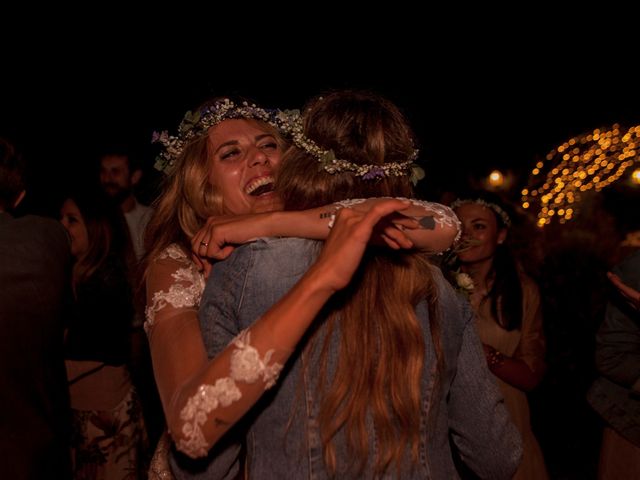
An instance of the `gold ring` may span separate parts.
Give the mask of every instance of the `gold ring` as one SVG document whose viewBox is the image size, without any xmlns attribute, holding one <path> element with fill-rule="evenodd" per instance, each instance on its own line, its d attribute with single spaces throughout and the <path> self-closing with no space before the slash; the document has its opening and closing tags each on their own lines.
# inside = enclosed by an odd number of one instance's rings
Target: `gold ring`
<svg viewBox="0 0 640 480">
<path fill-rule="evenodd" d="M 208 246 L 208 243 L 203 241 L 201 241 L 200 244 L 206 247 Z"/>
</svg>

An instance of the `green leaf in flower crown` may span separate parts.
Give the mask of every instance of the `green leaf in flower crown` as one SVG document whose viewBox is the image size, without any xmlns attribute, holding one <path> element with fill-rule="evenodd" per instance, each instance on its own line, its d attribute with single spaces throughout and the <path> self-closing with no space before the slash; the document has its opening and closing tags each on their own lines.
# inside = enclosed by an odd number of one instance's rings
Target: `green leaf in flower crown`
<svg viewBox="0 0 640 480">
<path fill-rule="evenodd" d="M 413 185 L 417 185 L 418 181 L 422 180 L 425 176 L 425 171 L 419 166 L 415 164 L 412 164 L 411 169 L 411 174 L 410 179 Z"/>
<path fill-rule="evenodd" d="M 190 111 L 187 111 L 181 123 L 179 128 L 180 132 L 184 133 L 190 130 L 200 121 L 201 115 L 199 111 L 194 112 Z"/>
<path fill-rule="evenodd" d="M 319 159 L 320 163 L 323 167 L 331 165 L 336 158 L 335 154 L 333 150 L 330 150 L 326 151 L 321 155 Z"/>
</svg>

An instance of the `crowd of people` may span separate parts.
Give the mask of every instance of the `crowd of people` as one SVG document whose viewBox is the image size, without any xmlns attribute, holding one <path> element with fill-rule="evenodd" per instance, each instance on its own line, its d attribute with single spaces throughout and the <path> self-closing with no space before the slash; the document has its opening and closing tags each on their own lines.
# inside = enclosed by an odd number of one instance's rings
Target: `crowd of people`
<svg viewBox="0 0 640 480">
<path fill-rule="evenodd" d="M 144 173 L 136 158 L 127 151 L 112 148 L 97 158 L 98 177 L 65 192 L 58 222 L 37 216 L 11 216 L 26 192 L 23 159 L 10 142 L 0 141 L 0 249 L 2 253 L 0 315 L 7 332 L 0 370 L 7 420 L 0 423 L 2 451 L 10 452 L 12 478 L 148 479 L 243 478 L 442 478 L 543 479 L 551 476 L 532 418 L 528 394 L 540 386 L 547 371 L 547 345 L 540 288 L 509 245 L 516 213 L 504 199 L 486 192 L 466 193 L 448 206 L 416 198 L 415 184 L 424 176 L 411 127 L 398 106 L 370 91 L 342 90 L 311 98 L 301 111 L 262 108 L 250 102 L 223 97 L 210 99 L 188 112 L 174 136 L 165 131 L 153 135 L 161 150 L 155 165 L 165 176 L 152 206 L 142 205 L 133 194 Z M 633 256 L 609 277 L 618 290 L 597 336 L 597 378 L 587 398 L 605 424 L 598 478 L 617 478 L 623 453 L 638 472 L 637 385 L 637 271 Z"/>
</svg>

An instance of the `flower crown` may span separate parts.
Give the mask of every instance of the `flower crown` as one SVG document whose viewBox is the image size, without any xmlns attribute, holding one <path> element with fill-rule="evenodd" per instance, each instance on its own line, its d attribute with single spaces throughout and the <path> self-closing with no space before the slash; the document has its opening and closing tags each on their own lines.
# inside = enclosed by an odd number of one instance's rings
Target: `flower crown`
<svg viewBox="0 0 640 480">
<path fill-rule="evenodd" d="M 508 214 L 501 207 L 494 203 L 488 202 L 480 198 L 475 199 L 457 199 L 451 203 L 450 208 L 454 209 L 462 205 L 469 204 L 477 204 L 490 209 L 497 215 L 499 216 L 505 226 L 505 227 L 509 228 L 511 225 L 511 220 Z"/>
<path fill-rule="evenodd" d="M 406 161 L 400 162 L 387 163 L 382 165 L 372 164 L 361 165 L 342 159 L 337 159 L 333 150 L 323 149 L 303 133 L 303 121 L 299 110 L 288 110 L 281 113 L 287 116 L 287 121 L 280 123 L 287 129 L 286 133 L 297 147 L 305 151 L 316 158 L 320 164 L 321 168 L 331 174 L 343 172 L 353 172 L 355 176 L 361 177 L 365 180 L 371 180 L 388 176 L 402 176 L 410 174 L 410 178 L 414 185 L 425 176 L 424 170 L 414 163 L 418 156 L 419 151 L 415 148 L 411 155 Z"/>
<path fill-rule="evenodd" d="M 153 168 L 168 174 L 172 172 L 177 160 L 182 153 L 186 145 L 207 133 L 208 129 L 228 119 L 249 118 L 263 121 L 273 126 L 283 133 L 290 128 L 283 123 L 288 122 L 287 114 L 278 110 L 268 110 L 246 102 L 236 104 L 228 98 L 224 98 L 195 112 L 188 111 L 179 126 L 177 136 L 169 135 L 167 131 L 153 132 L 152 137 L 152 143 L 160 143 L 164 148 L 157 157 Z"/>
<path fill-rule="evenodd" d="M 152 133 L 152 143 L 160 143 L 164 148 L 157 157 L 153 167 L 168 174 L 172 172 L 177 160 L 188 143 L 201 136 L 205 135 L 208 129 L 228 119 L 249 118 L 264 121 L 279 130 L 283 136 L 289 137 L 296 146 L 317 158 L 322 168 L 330 174 L 341 172 L 351 172 L 365 180 L 371 180 L 388 176 L 404 176 L 410 173 L 410 178 L 414 185 L 425 176 L 424 170 L 415 163 L 419 150 L 414 150 L 411 156 L 404 162 L 396 162 L 379 165 L 372 164 L 360 165 L 337 158 L 332 150 L 324 150 L 313 141 L 304 135 L 302 117 L 299 110 L 267 110 L 245 102 L 238 105 L 229 99 L 225 98 L 203 108 L 198 112 L 187 112 L 178 129 L 178 136 L 169 135 L 166 131 Z"/>
</svg>

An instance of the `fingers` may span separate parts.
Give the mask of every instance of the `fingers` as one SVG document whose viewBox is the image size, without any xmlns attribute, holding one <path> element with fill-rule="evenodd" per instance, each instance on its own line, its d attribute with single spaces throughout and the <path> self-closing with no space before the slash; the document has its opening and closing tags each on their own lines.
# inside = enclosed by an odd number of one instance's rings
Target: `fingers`
<svg viewBox="0 0 640 480">
<path fill-rule="evenodd" d="M 396 216 L 392 216 L 390 220 L 393 224 L 397 226 L 400 230 L 405 229 L 409 229 L 413 230 L 421 228 L 420 222 L 414 218 L 405 216 L 406 215 L 398 214 Z"/>
<path fill-rule="evenodd" d="M 383 238 L 388 245 L 392 248 L 397 249 L 401 248 L 404 249 L 410 249 L 414 246 L 412 241 L 408 237 L 402 230 L 402 229 L 395 226 L 388 226 L 384 229 L 384 233 L 382 234 Z M 390 242 L 391 240 L 396 246 L 395 248 Z"/>
<path fill-rule="evenodd" d="M 206 256 L 206 251 L 209 244 L 209 230 L 206 225 L 201 229 L 192 237 L 191 241 L 192 251 L 197 254 L 202 256 Z"/>
<path fill-rule="evenodd" d="M 191 257 L 191 258 L 194 263 L 197 267 L 199 271 L 201 271 L 205 270 L 205 262 L 199 256 L 192 252 Z"/>
</svg>

